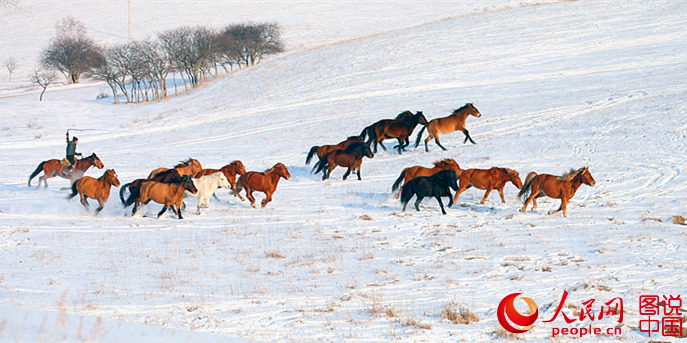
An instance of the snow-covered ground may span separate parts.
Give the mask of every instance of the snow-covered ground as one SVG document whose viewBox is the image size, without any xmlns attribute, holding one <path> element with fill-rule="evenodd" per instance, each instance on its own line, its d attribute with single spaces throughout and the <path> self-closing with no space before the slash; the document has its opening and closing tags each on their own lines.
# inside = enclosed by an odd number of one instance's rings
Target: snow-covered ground
<svg viewBox="0 0 687 343">
<path fill-rule="evenodd" d="M 625 300 L 624 341 L 646 341 L 637 331 L 639 294 L 687 295 L 684 258 L 687 248 L 685 226 L 672 224 L 671 216 L 686 214 L 687 186 L 684 157 L 687 146 L 687 3 L 668 1 L 593 1 L 530 3 L 500 1 L 422 2 L 259 3 L 240 9 L 242 3 L 198 2 L 182 16 L 174 15 L 185 2 L 135 4 L 149 21 L 135 21 L 136 38 L 174 25 L 208 23 L 217 26 L 247 20 L 282 22 L 291 49 L 287 53 L 163 102 L 138 105 L 114 105 L 94 99 L 105 88 L 98 84 L 55 87 L 42 102 L 6 83 L 1 86 L 0 169 L 0 339 L 10 341 L 58 339 L 127 341 L 131 338 L 202 341 L 226 338 L 266 341 L 359 340 L 489 341 L 499 339 L 496 307 L 505 295 L 519 291 L 539 304 L 540 320 L 522 339 L 545 340 L 551 336 L 551 318 L 564 289 L 570 292 L 567 303 L 576 306 L 593 297 L 598 305 L 619 296 Z M 150 170 L 191 157 L 214 169 L 239 158 L 249 170 L 264 170 L 280 161 L 288 167 L 293 178 L 281 181 L 272 203 L 259 211 L 222 191 L 200 217 L 188 210 L 183 221 L 168 215 L 153 219 L 160 205 L 149 205 L 147 217 L 131 218 L 113 195 L 98 218 L 86 214 L 78 201 L 64 201 L 66 180 L 51 179 L 48 190 L 33 191 L 25 181 L 41 160 L 62 157 L 65 131 L 69 127 L 96 129 L 78 133 L 82 153 L 96 152 L 107 168 L 114 168 L 123 182 L 146 176 Z M 481 206 L 482 191 L 469 189 L 443 217 L 435 200 L 426 200 L 419 211 L 401 211 L 389 188 L 404 167 L 452 157 L 464 168 L 510 167 L 523 177 L 529 172 L 557 174 L 587 165 L 597 182 L 595 187 L 582 186 L 568 207 L 568 217 L 545 214 L 560 203 L 543 197 L 536 212 L 520 213 L 515 188 L 507 184 L 505 205 L 494 194 Z M 429 154 L 418 148 L 399 156 L 391 149 L 363 162 L 361 180 L 342 181 L 339 167 L 325 183 L 303 163 L 312 145 L 337 143 L 378 119 L 392 117 L 404 110 L 421 111 L 430 119 L 444 116 L 470 101 L 483 113 L 466 121 L 476 145 L 463 145 L 461 132 L 442 136 L 445 152 L 431 142 Z M 93 27 L 126 37 L 126 18 L 107 17 L 127 4 L 58 2 L 49 8 L 25 0 L 18 8 L 1 10 L 2 45 L 30 60 L 51 36 L 54 21 L 69 14 Z M 442 309 L 456 305 L 477 314 L 479 321 L 468 325 L 454 324 L 442 317 Z M 34 26 L 29 42 L 18 40 L 21 24 Z M 108 327 L 101 338 L 88 335 L 99 326 L 97 317 Z M 607 318 L 594 326 L 614 326 L 617 318 Z"/>
</svg>

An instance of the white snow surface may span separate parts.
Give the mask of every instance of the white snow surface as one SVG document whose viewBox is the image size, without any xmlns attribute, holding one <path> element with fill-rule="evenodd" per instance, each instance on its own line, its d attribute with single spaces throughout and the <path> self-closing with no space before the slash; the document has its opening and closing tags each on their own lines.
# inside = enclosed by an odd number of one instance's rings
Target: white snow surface
<svg viewBox="0 0 687 343">
<path fill-rule="evenodd" d="M 648 339 L 637 332 L 639 294 L 686 294 L 687 247 L 685 226 L 672 224 L 672 216 L 687 214 L 685 156 L 687 137 L 687 3 L 672 1 L 585 1 L 563 2 L 484 1 L 448 2 L 308 2 L 132 1 L 135 39 L 181 25 L 209 24 L 217 27 L 241 21 L 275 21 L 283 25 L 289 51 L 164 101 L 134 105 L 114 105 L 94 98 L 107 87 L 100 83 L 50 87 L 42 103 L 26 75 L 54 31 L 54 22 L 69 15 L 84 22 L 98 42 L 113 43 L 126 36 L 126 2 L 19 1 L 17 6 L 0 7 L 1 54 L 21 57 L 22 73 L 0 86 L 0 341 L 221 341 L 239 339 L 262 341 L 380 341 L 391 340 L 483 342 L 499 340 L 496 308 L 503 297 L 516 291 L 538 302 L 540 319 L 522 338 L 533 341 L 549 340 L 552 325 L 540 321 L 551 318 L 564 289 L 570 292 L 567 303 L 578 306 L 594 297 L 597 305 L 618 296 L 624 298 L 623 340 L 641 342 Z M 214 169 L 239 158 L 249 170 L 262 171 L 282 161 L 293 177 L 282 181 L 266 209 L 254 209 L 223 190 L 199 216 L 187 210 L 182 221 L 169 214 L 154 218 L 161 205 L 149 204 L 146 216 L 132 218 L 119 202 L 116 187 L 101 215 L 86 214 L 77 199 L 66 202 L 65 179 L 50 178 L 48 190 L 34 190 L 26 185 L 27 177 L 42 160 L 62 157 L 66 128 L 95 129 L 73 133 L 80 137 L 79 152 L 96 152 L 107 168 L 115 168 L 123 184 L 146 175 L 153 169 L 191 157 Z M 541 197 L 537 211 L 521 213 L 516 188 L 507 184 L 505 205 L 494 192 L 484 205 L 478 204 L 484 191 L 469 189 L 443 217 L 435 200 L 426 199 L 420 209 L 403 212 L 389 189 L 403 168 L 451 157 L 463 168 L 511 167 L 524 179 L 528 172 L 558 174 L 587 165 L 596 180 L 595 187 L 582 186 L 568 206 L 568 217 L 547 214 L 560 201 Z M 340 180 L 344 170 L 338 167 L 324 183 L 304 163 L 306 152 L 314 145 L 335 144 L 377 120 L 392 117 L 404 110 L 421 111 L 430 119 L 443 116 L 471 101 L 483 116 L 469 118 L 466 125 L 477 144 L 463 144 L 461 132 L 441 136 L 446 152 L 431 142 L 429 154 L 419 147 L 397 155 L 392 143 L 362 164 L 362 180 Z M 444 306 L 452 304 L 468 309 L 480 319 L 469 325 L 453 324 L 441 316 Z M 615 318 L 607 318 L 593 326 L 616 326 Z M 87 175 L 98 177 L 104 171 L 91 168 Z M 585 337 L 591 341 L 605 341 L 609 337 Z"/>
</svg>

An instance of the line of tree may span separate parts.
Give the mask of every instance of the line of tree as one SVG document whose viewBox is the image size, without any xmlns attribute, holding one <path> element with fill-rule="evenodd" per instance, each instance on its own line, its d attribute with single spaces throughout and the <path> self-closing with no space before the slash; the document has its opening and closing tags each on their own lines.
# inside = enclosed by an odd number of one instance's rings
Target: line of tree
<svg viewBox="0 0 687 343">
<path fill-rule="evenodd" d="M 60 71 L 65 77 L 68 83 L 78 83 L 82 74 L 107 83 L 112 90 L 114 102 L 118 103 L 118 96 L 121 92 L 129 103 L 140 102 L 166 98 L 169 94 L 166 80 L 172 75 L 173 80 L 178 75 L 183 81 L 185 88 L 194 87 L 222 74 L 231 72 L 236 68 L 255 65 L 268 56 L 284 51 L 280 28 L 276 23 L 247 23 L 230 25 L 219 31 L 202 26 L 192 27 L 182 27 L 162 32 L 151 38 L 103 47 L 97 46 L 74 22 L 64 22 L 62 26 L 70 26 L 69 30 L 63 30 L 42 53 L 41 63 L 45 68 Z"/>
</svg>

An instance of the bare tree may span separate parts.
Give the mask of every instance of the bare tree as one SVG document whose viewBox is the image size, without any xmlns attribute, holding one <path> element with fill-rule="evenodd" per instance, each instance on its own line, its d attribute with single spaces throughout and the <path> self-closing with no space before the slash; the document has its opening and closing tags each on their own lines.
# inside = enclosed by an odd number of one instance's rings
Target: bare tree
<svg viewBox="0 0 687 343">
<path fill-rule="evenodd" d="M 32 77 L 32 81 L 42 87 L 42 91 L 40 94 L 39 101 L 42 101 L 43 95 L 49 85 L 53 83 L 58 78 L 54 71 L 50 70 L 35 68 Z"/>
<path fill-rule="evenodd" d="M 281 40 L 281 32 L 278 24 L 274 23 L 250 24 L 237 24 L 226 27 L 223 32 L 223 40 L 230 41 L 234 41 L 229 46 L 237 50 L 233 52 L 238 58 L 238 63 L 248 66 L 257 64 L 266 56 L 284 51 L 284 46 Z"/>
<path fill-rule="evenodd" d="M 49 47 L 42 51 L 41 64 L 46 68 L 50 68 L 58 70 L 64 75 L 69 84 L 75 83 L 79 83 L 81 74 L 82 74 L 94 65 L 99 58 L 99 51 L 93 40 L 86 37 L 73 38 L 64 36 L 66 37 L 59 37 L 52 41 Z"/>
<path fill-rule="evenodd" d="M 17 65 L 16 59 L 13 57 L 9 57 L 4 60 L 3 64 L 6 68 L 8 71 L 8 81 L 11 82 L 12 80 L 12 74 L 15 69 L 16 69 Z"/>
</svg>

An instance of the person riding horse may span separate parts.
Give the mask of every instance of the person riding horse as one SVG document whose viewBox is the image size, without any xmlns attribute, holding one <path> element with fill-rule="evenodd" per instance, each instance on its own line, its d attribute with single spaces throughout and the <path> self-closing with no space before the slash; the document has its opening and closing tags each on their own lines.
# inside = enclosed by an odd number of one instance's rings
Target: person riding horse
<svg viewBox="0 0 687 343">
<path fill-rule="evenodd" d="M 67 145 L 66 150 L 66 158 L 70 164 L 62 173 L 64 176 L 68 175 L 71 171 L 75 162 L 75 156 L 82 156 L 82 154 L 76 152 L 76 146 L 78 143 L 78 138 L 74 136 L 70 142 L 69 132 L 67 130 L 66 137 L 66 141 Z"/>
</svg>

